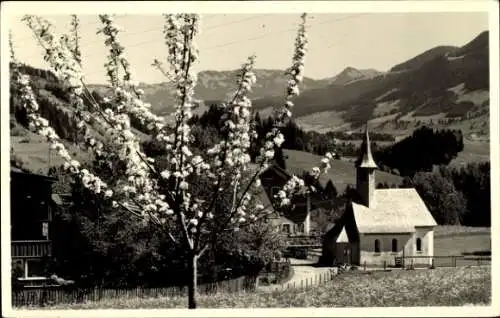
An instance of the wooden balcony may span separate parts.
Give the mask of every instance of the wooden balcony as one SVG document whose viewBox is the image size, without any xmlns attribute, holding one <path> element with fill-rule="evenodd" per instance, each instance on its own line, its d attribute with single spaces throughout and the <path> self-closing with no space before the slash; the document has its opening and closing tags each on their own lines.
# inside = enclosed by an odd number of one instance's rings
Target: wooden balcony
<svg viewBox="0 0 500 318">
<path fill-rule="evenodd" d="M 11 258 L 26 258 L 50 256 L 52 255 L 52 242 L 49 240 L 25 240 L 21 241 L 11 241 Z"/>
</svg>

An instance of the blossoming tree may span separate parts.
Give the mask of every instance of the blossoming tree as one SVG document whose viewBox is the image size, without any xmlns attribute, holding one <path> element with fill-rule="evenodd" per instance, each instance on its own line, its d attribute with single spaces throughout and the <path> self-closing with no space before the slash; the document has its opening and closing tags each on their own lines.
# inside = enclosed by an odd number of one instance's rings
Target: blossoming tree
<svg viewBox="0 0 500 318">
<path fill-rule="evenodd" d="M 191 68 L 198 59 L 198 52 L 194 41 L 199 32 L 200 17 L 195 14 L 165 14 L 164 38 L 168 54 L 166 67 L 156 59 L 153 65 L 164 74 L 175 88 L 175 110 L 169 119 L 153 114 L 150 104 L 143 100 L 144 93 L 133 80 L 131 68 L 119 40 L 119 29 L 111 15 L 99 15 L 101 26 L 97 33 L 102 34 L 109 53 L 105 67 L 112 93 L 101 104 L 95 100 L 86 85 L 81 64 L 81 56 L 78 45 L 78 18 L 72 16 L 72 34 L 58 37 L 53 33 L 51 23 L 41 17 L 28 15 L 23 18 L 44 50 L 44 58 L 64 85 L 82 137 L 82 146 L 99 159 L 111 163 L 121 162 L 125 172 L 110 185 L 74 160 L 48 121 L 38 114 L 39 107 L 30 85 L 29 76 L 23 75 L 14 67 L 15 88 L 19 90 L 22 104 L 27 111 L 30 128 L 46 138 L 52 147 L 65 162 L 64 167 L 72 176 L 80 179 L 84 186 L 117 208 L 125 210 L 137 216 L 144 222 L 152 222 L 158 226 L 158 230 L 165 231 L 173 242 L 187 251 L 190 276 L 188 287 L 188 308 L 196 308 L 197 276 L 198 258 L 209 248 L 212 234 L 228 230 L 232 231 L 267 217 L 271 210 L 253 197 L 252 189 L 260 187 L 259 174 L 270 166 L 275 147 L 280 147 L 284 140 L 279 127 L 292 116 L 293 98 L 298 95 L 304 71 L 304 60 L 307 48 L 306 27 L 306 14 L 301 15 L 291 67 L 286 71 L 288 78 L 285 101 L 281 107 L 275 107 L 275 126 L 267 135 L 255 168 L 250 162 L 249 147 L 256 134 L 251 124 L 251 101 L 247 96 L 256 80 L 253 70 L 257 58 L 253 55 L 243 64 L 237 79 L 238 88 L 222 106 L 224 125 L 221 130 L 222 138 L 213 147 L 197 154 L 192 152 L 193 138 L 189 121 L 194 106 L 193 95 L 196 77 Z M 166 151 L 167 167 L 160 171 L 154 167 L 154 160 L 144 153 L 130 123 L 131 118 L 140 122 Z M 307 190 L 300 178 L 293 176 L 273 199 L 277 206 L 289 205 L 292 195 Z M 312 169 L 311 174 L 318 179 L 322 170 L 328 169 L 331 154 L 327 154 L 318 167 Z M 218 199 L 229 192 L 232 199 L 224 209 L 216 208 Z M 202 175 L 210 183 L 200 189 L 191 181 Z M 103 137 L 97 137 L 91 133 L 96 130 L 104 132 Z M 17 62 L 11 45 L 11 57 L 15 66 Z"/>
</svg>

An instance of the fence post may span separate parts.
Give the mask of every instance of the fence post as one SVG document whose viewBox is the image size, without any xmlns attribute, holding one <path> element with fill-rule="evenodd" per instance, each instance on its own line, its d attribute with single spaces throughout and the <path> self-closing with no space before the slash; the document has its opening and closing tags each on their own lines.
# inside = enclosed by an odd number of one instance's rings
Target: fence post
<svg viewBox="0 0 500 318">
<path fill-rule="evenodd" d="M 366 270 L 366 261 L 365 259 L 363 267 L 365 272 Z"/>
<path fill-rule="evenodd" d="M 384 272 L 386 269 L 386 260 L 384 260 Z"/>
</svg>

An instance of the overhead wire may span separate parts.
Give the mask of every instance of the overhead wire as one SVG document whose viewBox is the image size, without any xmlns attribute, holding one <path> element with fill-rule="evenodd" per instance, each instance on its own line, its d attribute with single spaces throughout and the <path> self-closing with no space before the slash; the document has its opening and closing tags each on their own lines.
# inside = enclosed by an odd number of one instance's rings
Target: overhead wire
<svg viewBox="0 0 500 318">
<path fill-rule="evenodd" d="M 236 40 L 204 48 L 200 48 L 200 50 L 209 51 L 214 49 L 227 47 L 241 42 L 252 41 L 278 34 L 294 31 L 296 31 L 296 27 L 292 28 L 288 28 L 276 31 L 271 31 L 259 36 Z M 354 14 L 347 16 L 336 18 L 331 19 L 310 25 L 310 27 L 332 23 L 351 19 L 357 17 L 364 16 L 370 13 L 361 13 L 359 14 Z M 205 31 L 216 28 L 242 22 L 249 20 L 255 19 L 258 17 L 249 17 L 242 19 L 212 26 L 205 30 Z M 148 40 L 135 43 L 136 44 L 129 45 L 125 48 L 130 48 L 158 41 L 158 38 L 153 40 Z M 346 36 L 345 34 L 341 41 L 337 41 L 330 45 L 324 48 L 327 49 L 336 46 L 343 42 Z M 101 70 L 93 72 L 86 72 L 85 75 L 91 75 L 96 74 L 101 72 Z M 95 54 L 86 55 L 87 58 L 98 54 Z M 145 32 L 148 30 L 139 32 L 133 34 L 140 34 Z M 29 57 L 37 55 L 37 54 L 27 56 Z M 96 43 L 99 41 L 94 41 L 91 43 Z M 159 27 L 154 29 L 160 29 Z"/>
</svg>

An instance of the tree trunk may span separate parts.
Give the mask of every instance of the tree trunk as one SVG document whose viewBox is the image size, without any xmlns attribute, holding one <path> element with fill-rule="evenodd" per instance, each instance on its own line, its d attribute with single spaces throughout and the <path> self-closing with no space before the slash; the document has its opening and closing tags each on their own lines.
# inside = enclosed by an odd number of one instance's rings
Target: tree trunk
<svg viewBox="0 0 500 318">
<path fill-rule="evenodd" d="M 188 308 L 190 309 L 194 309 L 198 306 L 196 305 L 197 285 L 197 257 L 194 253 L 190 253 L 188 261 L 188 266 L 189 274 L 187 275 L 190 275 L 188 285 Z"/>
</svg>

